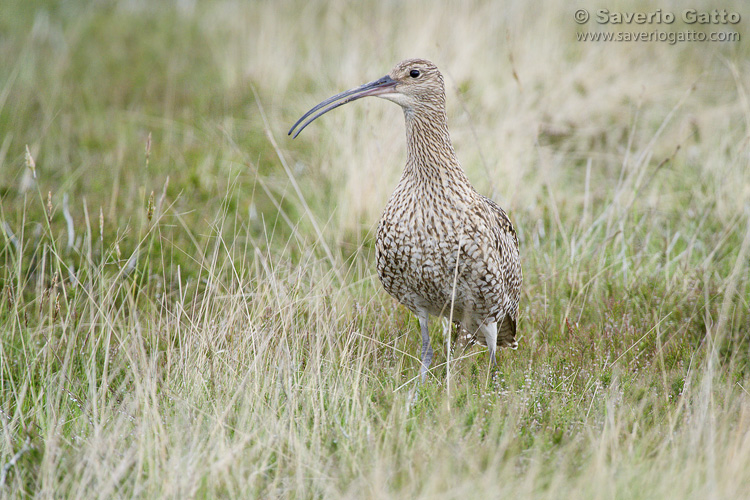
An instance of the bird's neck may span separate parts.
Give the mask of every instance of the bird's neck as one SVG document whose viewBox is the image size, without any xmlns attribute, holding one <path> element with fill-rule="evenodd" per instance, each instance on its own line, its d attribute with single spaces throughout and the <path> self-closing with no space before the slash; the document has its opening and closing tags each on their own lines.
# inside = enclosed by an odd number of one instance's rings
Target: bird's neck
<svg viewBox="0 0 750 500">
<path fill-rule="evenodd" d="M 446 176 L 468 181 L 459 163 L 451 142 L 444 107 L 415 110 L 404 109 L 406 125 L 407 153 L 407 161 L 404 175 L 426 178 L 444 177 Z"/>
</svg>

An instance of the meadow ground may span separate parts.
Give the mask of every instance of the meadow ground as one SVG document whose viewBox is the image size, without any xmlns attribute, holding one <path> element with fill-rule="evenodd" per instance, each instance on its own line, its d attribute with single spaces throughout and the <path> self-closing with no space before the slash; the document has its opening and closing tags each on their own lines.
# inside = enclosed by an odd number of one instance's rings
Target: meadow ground
<svg viewBox="0 0 750 500">
<path fill-rule="evenodd" d="M 573 6 L 552 2 L 346 2 L 43 1 L 3 0 L 0 11 L 0 496 L 6 498 L 390 498 L 693 499 L 750 498 L 750 9 L 745 2 L 588 3 L 589 22 L 576 24 Z M 478 347 L 446 365 L 447 340 L 438 321 L 431 326 L 437 357 L 428 381 L 412 401 L 420 339 L 416 320 L 381 289 L 374 268 L 373 230 L 405 160 L 402 112 L 391 103 L 369 98 L 330 113 L 292 142 L 285 131 L 301 114 L 323 98 L 384 75 L 396 61 L 415 55 L 435 60 L 446 77 L 449 121 L 456 150 L 474 186 L 506 207 L 518 229 L 524 273 L 517 352 L 502 351 L 498 369 L 489 371 L 487 353 Z M 576 36 L 587 32 L 736 33 L 742 38 L 729 42 L 582 42 Z M 600 24 L 598 10 L 676 13 L 673 23 Z M 688 8 L 740 13 L 736 24 L 686 24 L 681 14 Z"/>
</svg>

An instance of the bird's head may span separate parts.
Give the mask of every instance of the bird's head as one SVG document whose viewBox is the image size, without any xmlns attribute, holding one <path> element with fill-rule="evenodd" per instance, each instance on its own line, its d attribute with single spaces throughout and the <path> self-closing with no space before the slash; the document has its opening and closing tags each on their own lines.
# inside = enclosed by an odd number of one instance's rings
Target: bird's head
<svg viewBox="0 0 750 500">
<path fill-rule="evenodd" d="M 444 104 L 444 87 L 443 78 L 437 67 L 432 62 L 421 59 L 408 59 L 397 64 L 387 76 L 395 83 L 392 91 L 381 94 L 380 97 L 390 100 L 407 109 L 416 109 L 426 104 L 428 105 L 440 103 Z"/>
<path fill-rule="evenodd" d="M 407 113 L 414 112 L 424 108 L 444 110 L 445 96 L 443 78 L 436 66 L 430 61 L 422 59 L 408 59 L 397 64 L 388 75 L 356 88 L 338 94 L 322 102 L 310 110 L 297 121 L 289 131 L 290 136 L 297 128 L 294 138 L 310 123 L 327 112 L 349 102 L 368 96 L 377 96 L 399 104 Z"/>
</svg>

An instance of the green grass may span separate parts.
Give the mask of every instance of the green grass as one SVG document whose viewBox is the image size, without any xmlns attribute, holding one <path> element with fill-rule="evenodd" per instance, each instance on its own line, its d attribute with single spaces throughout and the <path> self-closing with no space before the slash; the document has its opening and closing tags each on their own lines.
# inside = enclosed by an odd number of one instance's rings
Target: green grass
<svg viewBox="0 0 750 500">
<path fill-rule="evenodd" d="M 534 5 L 398 3 L 220 2 L 10 2 L 0 4 L 0 496 L 74 498 L 746 498 L 750 489 L 750 47 L 750 12 L 742 2 L 699 2 L 689 7 L 740 11 L 743 22 L 729 26 L 631 26 L 577 25 L 571 9 L 551 2 Z M 494 371 L 479 347 L 446 365 L 446 340 L 438 320 L 431 325 L 436 357 L 429 379 L 414 397 L 419 347 L 417 321 L 383 291 L 374 269 L 373 229 L 405 159 L 402 118 L 399 108 L 376 99 L 359 101 L 319 120 L 294 141 L 285 136 L 289 126 L 318 100 L 385 74 L 397 60 L 416 56 L 433 59 L 447 81 L 449 123 L 458 155 L 476 187 L 505 206 L 518 229 L 524 273 L 518 351 L 503 351 Z M 737 30 L 743 39 L 733 43 L 577 43 L 574 33 L 584 30 Z M 585 8 L 634 9 L 616 1 Z M 667 1 L 658 7 L 678 13 L 683 7 Z"/>
</svg>

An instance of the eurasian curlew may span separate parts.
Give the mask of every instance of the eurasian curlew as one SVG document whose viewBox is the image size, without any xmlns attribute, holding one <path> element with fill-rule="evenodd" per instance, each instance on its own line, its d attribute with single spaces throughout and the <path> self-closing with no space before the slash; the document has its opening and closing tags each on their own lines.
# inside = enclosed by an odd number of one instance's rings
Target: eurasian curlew
<svg viewBox="0 0 750 500">
<path fill-rule="evenodd" d="M 496 362 L 496 349 L 502 347 L 517 348 L 515 337 L 522 274 L 517 236 L 512 223 L 503 209 L 474 189 L 461 167 L 451 143 L 446 117 L 444 81 L 440 72 L 432 62 L 420 59 L 409 59 L 397 64 L 387 76 L 336 95 L 320 103 L 299 119 L 289 131 L 295 137 L 316 118 L 339 106 L 366 96 L 377 96 L 399 104 L 403 109 L 406 123 L 407 161 L 400 181 L 385 207 L 376 235 L 377 272 L 385 290 L 407 307 L 418 317 L 422 336 L 421 377 L 424 382 L 433 355 L 428 329 L 429 315 L 446 317 L 459 325 L 459 343 L 477 342 L 488 347 L 492 362 Z"/>
</svg>

